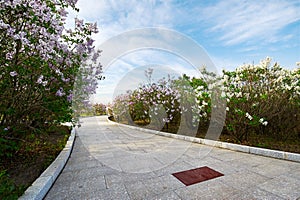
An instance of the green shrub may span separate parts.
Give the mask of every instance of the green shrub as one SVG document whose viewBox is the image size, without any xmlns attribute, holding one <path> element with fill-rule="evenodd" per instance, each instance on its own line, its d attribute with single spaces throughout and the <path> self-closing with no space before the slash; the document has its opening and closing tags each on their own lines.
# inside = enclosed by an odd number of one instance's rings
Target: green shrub
<svg viewBox="0 0 300 200">
<path fill-rule="evenodd" d="M 18 199 L 18 198 L 24 191 L 24 187 L 17 187 L 9 177 L 10 176 L 6 173 L 7 172 L 3 170 L 1 171 L 0 172 L 0 199 L 3 200 L 11 200 Z"/>
</svg>

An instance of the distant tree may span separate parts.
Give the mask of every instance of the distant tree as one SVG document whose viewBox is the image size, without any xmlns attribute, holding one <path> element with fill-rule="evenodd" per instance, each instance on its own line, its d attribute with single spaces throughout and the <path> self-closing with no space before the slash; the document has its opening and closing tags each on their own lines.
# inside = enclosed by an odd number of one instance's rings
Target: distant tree
<svg viewBox="0 0 300 200">
<path fill-rule="evenodd" d="M 99 116 L 100 115 L 106 115 L 106 105 L 101 103 L 98 104 L 98 103 L 94 105 L 93 105 L 95 112 L 95 114 Z"/>
</svg>

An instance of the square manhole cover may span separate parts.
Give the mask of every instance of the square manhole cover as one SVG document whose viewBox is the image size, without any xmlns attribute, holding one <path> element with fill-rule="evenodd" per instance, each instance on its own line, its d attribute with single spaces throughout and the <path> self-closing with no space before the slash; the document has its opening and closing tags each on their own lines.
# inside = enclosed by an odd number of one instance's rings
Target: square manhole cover
<svg viewBox="0 0 300 200">
<path fill-rule="evenodd" d="M 215 178 L 225 175 L 221 173 L 210 168 L 206 166 L 205 166 L 203 167 L 202 167 L 185 171 L 175 173 L 171 174 L 174 176 L 187 186 L 201 182 Z"/>
</svg>

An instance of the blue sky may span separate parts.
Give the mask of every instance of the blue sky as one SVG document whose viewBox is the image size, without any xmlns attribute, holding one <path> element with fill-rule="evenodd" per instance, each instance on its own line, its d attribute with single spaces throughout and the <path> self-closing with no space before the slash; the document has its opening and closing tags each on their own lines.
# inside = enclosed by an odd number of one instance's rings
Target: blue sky
<svg viewBox="0 0 300 200">
<path fill-rule="evenodd" d="M 190 38 L 202 46 L 218 69 L 226 69 L 231 70 L 244 63 L 257 63 L 262 59 L 268 56 L 285 67 L 291 69 L 296 68 L 296 62 L 300 61 L 300 0 L 254 0 L 248 1 L 234 0 L 206 1 L 202 0 L 178 1 L 167 0 L 163 1 L 147 0 L 120 0 L 116 1 L 108 0 L 78 0 L 77 7 L 81 10 L 77 14 L 70 12 L 70 18 L 67 22 L 69 27 L 73 22 L 72 17 L 77 16 L 91 22 L 97 21 L 99 28 L 99 33 L 94 36 L 97 46 L 102 44 L 107 40 L 126 31 L 130 31 L 138 28 L 153 27 L 157 27 L 171 29 L 183 34 Z M 144 53 L 140 53 L 136 52 L 134 55 L 122 57 L 116 62 L 111 65 L 113 70 L 106 73 L 114 77 L 111 81 L 121 80 L 121 74 L 125 74 L 136 67 L 133 62 L 137 60 L 138 55 L 148 56 Z M 167 64 L 164 59 L 160 58 L 162 64 Z M 102 91 L 111 89 L 100 87 Z M 118 73 L 120 79 L 115 79 Z M 178 61 L 179 65 L 183 62 Z M 123 62 L 124 66 L 119 64 Z"/>
</svg>

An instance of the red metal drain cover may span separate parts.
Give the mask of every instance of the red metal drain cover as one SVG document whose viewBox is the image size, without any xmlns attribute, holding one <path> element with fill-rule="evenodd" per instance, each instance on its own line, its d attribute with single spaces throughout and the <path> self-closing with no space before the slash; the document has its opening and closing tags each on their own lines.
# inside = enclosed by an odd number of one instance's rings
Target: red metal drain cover
<svg viewBox="0 0 300 200">
<path fill-rule="evenodd" d="M 203 167 L 202 167 L 185 171 L 175 173 L 171 174 L 174 176 L 187 186 L 201 182 L 215 178 L 225 175 L 212 169 L 206 166 Z"/>
</svg>

